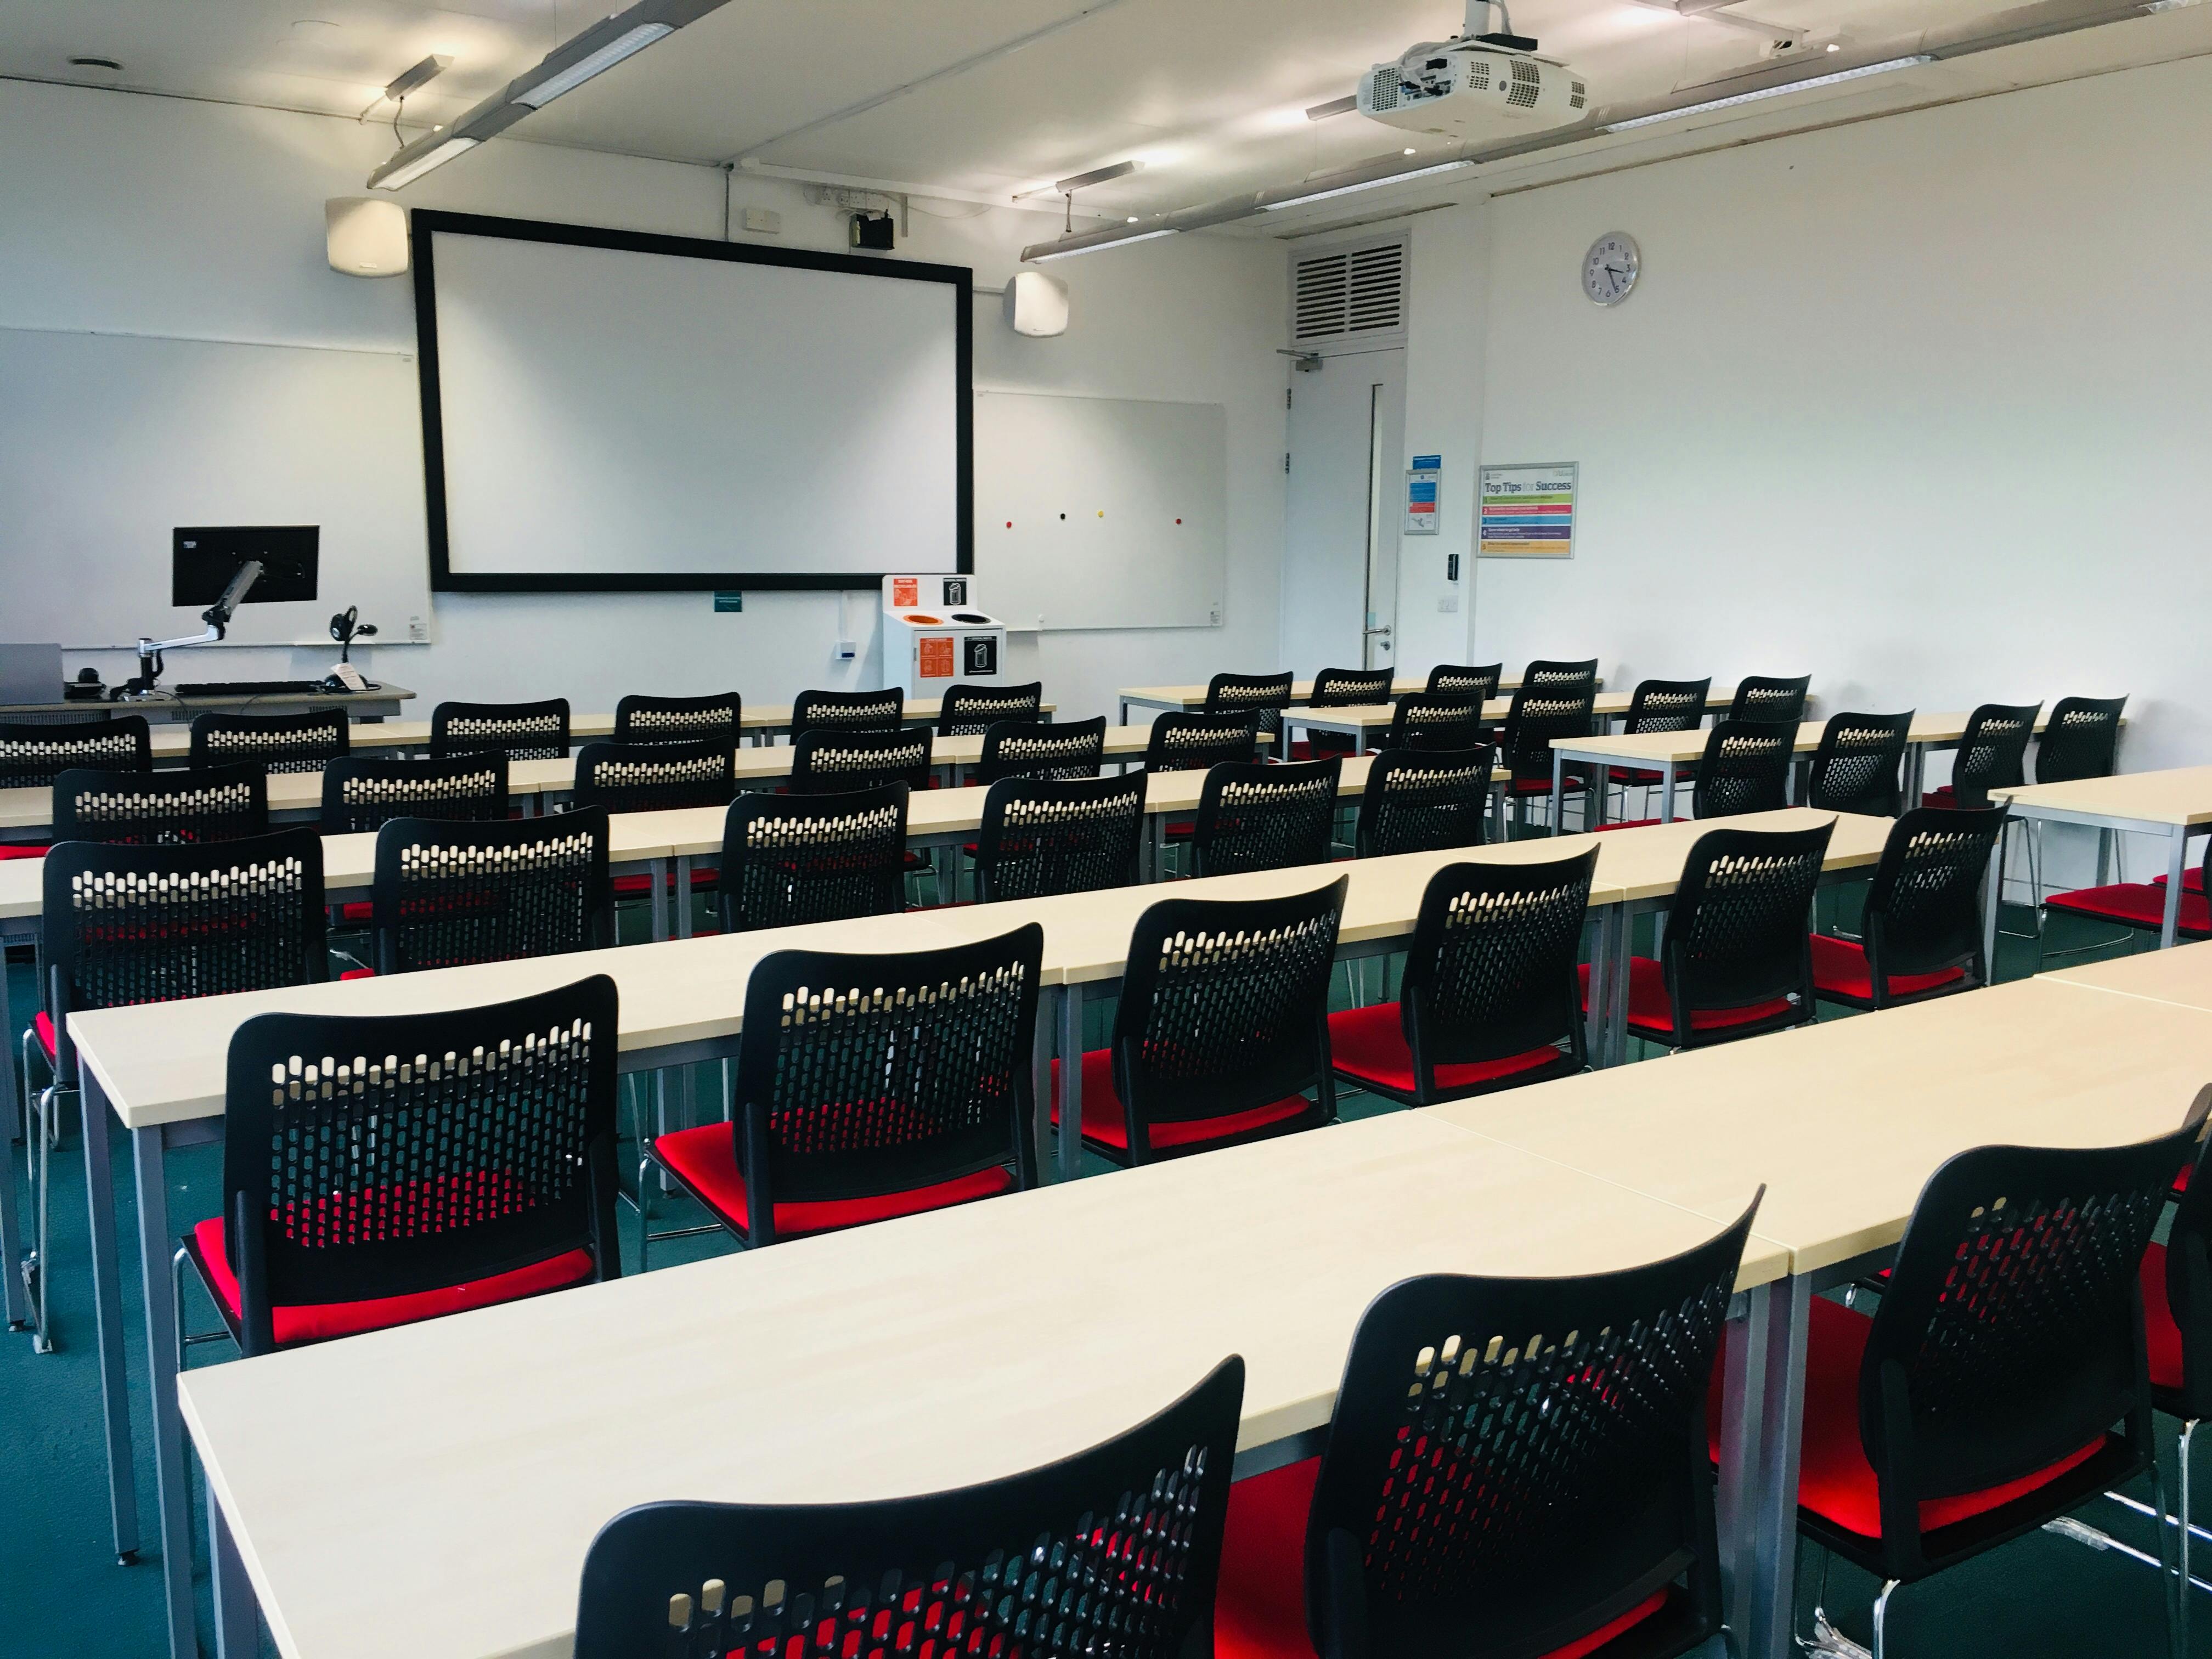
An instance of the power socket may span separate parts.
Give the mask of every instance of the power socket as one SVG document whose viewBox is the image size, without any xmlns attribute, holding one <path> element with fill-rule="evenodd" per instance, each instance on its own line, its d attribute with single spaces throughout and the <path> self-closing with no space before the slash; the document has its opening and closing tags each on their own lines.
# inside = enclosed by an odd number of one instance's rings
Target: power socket
<svg viewBox="0 0 2212 1659">
<path fill-rule="evenodd" d="M 429 640 L 429 629 L 427 618 L 419 615 L 411 615 L 408 620 L 408 637 L 411 643 L 428 643 Z"/>
<path fill-rule="evenodd" d="M 1459 609 L 1459 599 L 1457 594 L 1448 594 L 1437 598 L 1437 609 L 1441 613 L 1456 613 Z"/>
<path fill-rule="evenodd" d="M 857 641 L 851 639 L 839 639 L 836 642 L 836 659 L 842 661 L 851 661 L 856 659 L 858 653 Z"/>
</svg>

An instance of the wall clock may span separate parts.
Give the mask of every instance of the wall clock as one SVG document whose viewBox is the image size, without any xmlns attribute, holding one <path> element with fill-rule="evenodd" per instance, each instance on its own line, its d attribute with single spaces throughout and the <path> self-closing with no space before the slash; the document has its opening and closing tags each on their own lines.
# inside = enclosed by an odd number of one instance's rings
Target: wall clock
<svg viewBox="0 0 2212 1659">
<path fill-rule="evenodd" d="M 1609 307 L 1621 302 L 1633 290 L 1640 273 L 1640 251 L 1634 239 L 1625 233 L 1614 232 L 1600 236 L 1588 250 L 1582 265 L 1582 285 L 1586 296 L 1595 304 Z"/>
</svg>

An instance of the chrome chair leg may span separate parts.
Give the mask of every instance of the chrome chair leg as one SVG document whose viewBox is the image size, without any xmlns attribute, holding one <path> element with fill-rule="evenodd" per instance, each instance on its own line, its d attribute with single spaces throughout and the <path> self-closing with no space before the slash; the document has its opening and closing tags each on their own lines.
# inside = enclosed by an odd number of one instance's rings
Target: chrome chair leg
<svg viewBox="0 0 2212 1659">
<path fill-rule="evenodd" d="M 180 1246 L 173 1252 L 171 1265 L 171 1286 L 174 1370 L 180 1375 L 185 1369 L 185 1346 L 184 1277 L 188 1259 L 186 1251 Z"/>
<path fill-rule="evenodd" d="M 1899 1585 L 1899 1581 L 1887 1581 L 1875 1602 L 1873 1611 L 1873 1636 L 1872 1659 L 1885 1659 L 1886 1640 L 1886 1621 L 1891 1596 Z"/>
<path fill-rule="evenodd" d="M 2176 1576 L 2172 1625 L 2174 1648 L 2177 1654 L 2186 1655 L 2189 1650 L 2190 1595 L 2193 1583 L 2191 1568 L 2191 1449 L 2197 1419 L 2185 1420 L 2179 1439 L 2176 1474 L 2178 1571 Z"/>
</svg>

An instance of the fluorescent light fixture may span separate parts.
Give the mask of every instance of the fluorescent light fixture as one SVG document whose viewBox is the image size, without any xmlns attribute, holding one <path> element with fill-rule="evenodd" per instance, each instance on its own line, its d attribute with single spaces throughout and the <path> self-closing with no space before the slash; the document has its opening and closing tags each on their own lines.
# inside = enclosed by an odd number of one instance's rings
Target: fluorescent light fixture
<svg viewBox="0 0 2212 1659">
<path fill-rule="evenodd" d="M 2186 9 L 2204 3 L 2204 0 L 2148 0 L 2142 9 L 2148 13 L 2158 13 Z"/>
<path fill-rule="evenodd" d="M 1838 84 L 1935 62 L 1932 54 L 1915 54 L 1844 70 L 1801 79 L 1602 125 L 1598 131 L 1614 133 L 1758 101 L 1808 89 Z"/>
<path fill-rule="evenodd" d="M 1285 200 L 1261 204 L 1264 211 L 1282 210 L 1367 190 L 1396 184 L 1474 165 L 1470 160 L 1456 160 L 1316 191 Z"/>
<path fill-rule="evenodd" d="M 449 137 L 413 160 L 394 167 L 390 162 L 370 176 L 369 187 L 398 191 L 477 145 L 481 141 L 476 138 L 458 136 Z"/>
<path fill-rule="evenodd" d="M 387 100 L 397 100 L 404 98 L 434 79 L 451 65 L 453 59 L 449 55 L 431 54 L 404 70 L 385 87 L 382 97 Z"/>
<path fill-rule="evenodd" d="M 1077 190 L 1121 178 L 1139 171 L 1146 163 L 1133 158 L 1018 192 L 1009 199 L 1019 201 L 1035 196 L 1056 193 L 1069 194 Z"/>
<path fill-rule="evenodd" d="M 646 22 L 635 27 L 603 46 L 516 94 L 514 101 L 538 109 L 675 31 L 672 25 L 663 22 Z"/>
<path fill-rule="evenodd" d="M 1159 228 L 1073 247 L 1034 253 L 1028 256 L 1031 262 L 1040 263 L 1125 246 L 1176 234 L 1173 228 Z"/>
<path fill-rule="evenodd" d="M 1316 122 L 1352 112 L 1358 107 L 1357 94 L 1348 95 L 1307 108 L 1304 112 L 1305 118 L 1309 122 Z"/>
</svg>

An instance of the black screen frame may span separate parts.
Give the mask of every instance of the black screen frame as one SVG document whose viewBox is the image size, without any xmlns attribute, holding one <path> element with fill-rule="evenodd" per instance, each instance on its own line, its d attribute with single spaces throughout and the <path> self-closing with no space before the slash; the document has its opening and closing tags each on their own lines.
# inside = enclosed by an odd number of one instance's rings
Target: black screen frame
<svg viewBox="0 0 2212 1659">
<path fill-rule="evenodd" d="M 431 591 L 490 593 L 830 590 L 857 590 L 879 585 L 883 576 L 911 568 L 901 563 L 878 572 L 568 573 L 462 573 L 450 568 L 436 317 L 435 239 L 440 233 L 817 270 L 947 285 L 956 299 L 956 568 L 947 574 L 974 574 L 973 271 L 966 267 L 732 242 L 429 210 L 410 212 L 412 282 L 416 317 Z"/>
</svg>

